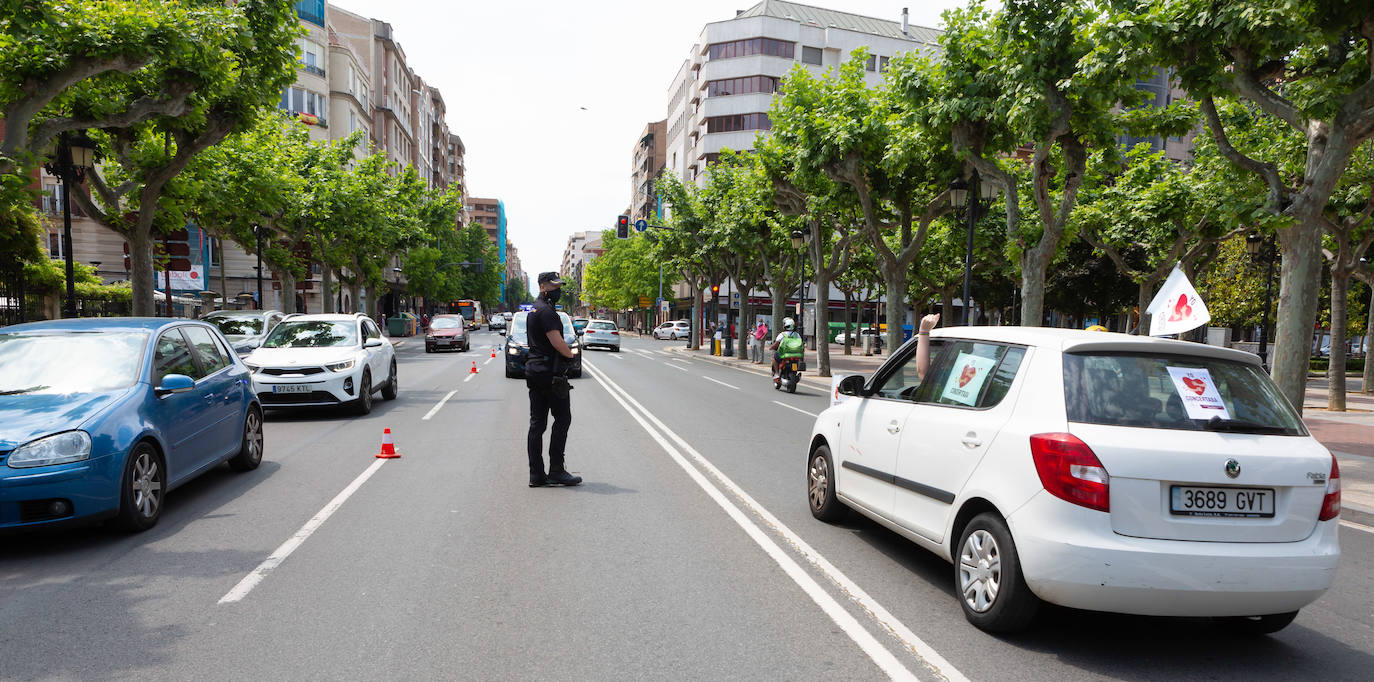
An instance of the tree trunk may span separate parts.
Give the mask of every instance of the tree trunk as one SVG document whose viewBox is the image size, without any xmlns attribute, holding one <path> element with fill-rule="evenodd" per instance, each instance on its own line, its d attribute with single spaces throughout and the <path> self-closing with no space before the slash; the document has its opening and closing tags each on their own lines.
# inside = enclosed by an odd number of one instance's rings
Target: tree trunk
<svg viewBox="0 0 1374 682">
<path fill-rule="evenodd" d="M 1366 394 L 1374 394 L 1374 362 L 1371 362 L 1370 352 L 1368 350 L 1368 345 L 1374 344 L 1374 280 L 1366 282 L 1370 290 L 1370 303 L 1367 309 L 1367 324 L 1364 337 L 1366 347 L 1362 377 L 1362 392 Z"/>
<path fill-rule="evenodd" d="M 350 282 L 348 288 L 351 301 L 351 306 L 350 313 L 363 311 L 361 304 L 361 285 L 355 277 L 354 281 Z"/>
<path fill-rule="evenodd" d="M 1346 349 L 1347 327 L 1347 296 L 1350 278 L 1350 274 L 1341 274 L 1340 261 L 1331 265 L 1331 297 L 1330 350 L 1328 370 L 1328 411 L 1346 411 Z"/>
<path fill-rule="evenodd" d="M 699 283 L 699 279 L 694 277 L 691 282 L 692 302 L 691 328 L 689 336 L 689 349 L 695 350 L 699 348 L 702 341 L 700 337 L 703 317 L 702 292 L 703 287 Z"/>
<path fill-rule="evenodd" d="M 281 285 L 281 304 L 280 311 L 287 314 L 297 312 L 295 308 L 296 300 L 296 287 L 297 283 L 294 273 L 288 268 L 284 268 L 276 272 Z"/>
<path fill-rule="evenodd" d="M 1307 375 L 1310 364 L 1312 332 L 1316 318 L 1323 256 L 1321 250 L 1321 229 L 1304 223 L 1317 222 L 1318 218 L 1303 221 L 1281 233 L 1284 248 L 1282 260 L 1276 338 L 1270 352 L 1272 376 L 1280 391 L 1300 413 L 1303 405 Z"/>
<path fill-rule="evenodd" d="M 883 272 L 886 288 L 886 312 L 887 334 L 885 345 L 890 354 L 902 345 L 902 329 L 905 307 L 904 302 L 907 285 L 906 268 L 898 267 Z"/>
<path fill-rule="evenodd" d="M 1041 259 L 1022 257 L 1022 271 L 1021 284 L 1022 290 L 1021 313 L 1022 326 L 1033 327 L 1043 326 L 1044 289 L 1049 260 L 1040 263 Z"/>
<path fill-rule="evenodd" d="M 820 267 L 815 267 L 816 302 L 814 309 L 813 322 L 818 365 L 817 376 L 822 377 L 831 377 L 828 331 L 829 327 L 829 299 L 830 277 L 827 269 Z M 813 246 L 817 251 L 812 255 L 819 259 L 819 247 Z"/>
<path fill-rule="evenodd" d="M 1153 291 L 1153 283 L 1142 283 L 1138 285 L 1138 297 L 1137 301 L 1138 313 L 1138 321 L 1135 334 L 1139 336 L 1149 336 L 1150 317 L 1146 310 L 1151 300 Z"/>
<path fill-rule="evenodd" d="M 852 354 L 852 343 L 854 334 L 852 325 L 853 313 L 853 297 L 852 292 L 848 290 L 844 290 L 845 300 L 845 341 L 843 350 L 843 354 L 847 356 Z"/>
<path fill-rule="evenodd" d="M 221 309 L 227 309 L 229 297 L 228 295 L 226 271 L 226 260 L 223 248 L 224 244 L 223 240 L 215 240 L 215 246 L 219 251 L 220 258 L 219 275 L 220 284 L 221 304 Z"/>
<path fill-rule="evenodd" d="M 944 290 L 940 292 L 942 309 L 942 317 L 945 325 L 953 325 L 954 318 L 953 301 L 953 292 L 949 290 Z"/>
<path fill-rule="evenodd" d="M 325 314 L 331 314 L 336 312 L 335 307 L 335 297 L 333 291 L 333 268 L 324 263 L 321 268 L 322 309 L 321 312 Z"/>
<path fill-rule="evenodd" d="M 748 342 L 752 337 L 752 326 L 749 321 L 751 311 L 749 291 L 742 285 L 740 291 L 740 307 L 739 316 L 736 322 L 737 337 L 736 348 L 736 356 L 745 360 L 749 360 Z"/>
<path fill-rule="evenodd" d="M 770 282 L 770 295 L 772 300 L 771 311 L 771 321 L 768 340 L 771 344 L 771 338 L 776 337 L 781 328 L 781 322 L 785 314 L 787 291 L 791 288 L 785 286 L 785 283 L 779 282 Z"/>
<path fill-rule="evenodd" d="M 154 244 L 151 235 L 136 229 L 128 237 L 130 252 L 130 273 L 132 288 L 131 312 L 133 317 L 150 317 L 156 315 L 155 296 L 156 286 L 154 264 Z"/>
</svg>

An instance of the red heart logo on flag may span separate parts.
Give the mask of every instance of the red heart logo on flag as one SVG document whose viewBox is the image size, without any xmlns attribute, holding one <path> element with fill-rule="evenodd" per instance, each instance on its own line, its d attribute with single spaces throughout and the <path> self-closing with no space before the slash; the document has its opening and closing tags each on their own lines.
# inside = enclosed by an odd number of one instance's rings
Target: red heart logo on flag
<svg viewBox="0 0 1374 682">
<path fill-rule="evenodd" d="M 1180 294 L 1179 298 L 1167 321 L 1176 322 L 1185 320 L 1192 316 L 1192 309 L 1188 302 L 1187 294 Z"/>
<path fill-rule="evenodd" d="M 1201 379 L 1196 379 L 1189 377 L 1183 377 L 1182 382 L 1197 395 L 1202 395 L 1206 389 L 1206 382 Z"/>
<path fill-rule="evenodd" d="M 977 370 L 972 364 L 964 366 L 959 381 L 959 385 L 962 389 L 975 375 L 976 377 Z"/>
</svg>

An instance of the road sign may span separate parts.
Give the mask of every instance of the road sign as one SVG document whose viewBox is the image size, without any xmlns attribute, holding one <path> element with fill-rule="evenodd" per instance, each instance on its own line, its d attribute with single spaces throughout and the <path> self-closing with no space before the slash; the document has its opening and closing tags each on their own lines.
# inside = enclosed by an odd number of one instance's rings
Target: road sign
<svg viewBox="0 0 1374 682">
<path fill-rule="evenodd" d="M 645 296 L 641 296 L 639 299 L 639 308 L 650 308 L 650 302 L 649 298 Z"/>
<path fill-rule="evenodd" d="M 648 225 L 646 220 L 642 219 L 637 219 L 634 224 L 635 229 L 639 232 L 643 232 L 647 229 Z"/>
</svg>

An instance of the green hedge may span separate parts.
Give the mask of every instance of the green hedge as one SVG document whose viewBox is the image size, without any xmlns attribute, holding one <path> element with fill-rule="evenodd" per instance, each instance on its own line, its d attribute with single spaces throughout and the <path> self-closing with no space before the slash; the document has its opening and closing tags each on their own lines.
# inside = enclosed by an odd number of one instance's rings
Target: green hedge
<svg viewBox="0 0 1374 682">
<path fill-rule="evenodd" d="M 1312 357 L 1310 366 L 1311 371 L 1322 373 L 1326 372 L 1329 366 L 1329 358 L 1325 357 Z M 1347 358 L 1346 363 L 1346 367 L 1347 373 L 1359 373 L 1363 371 L 1365 362 L 1365 358 Z"/>
</svg>

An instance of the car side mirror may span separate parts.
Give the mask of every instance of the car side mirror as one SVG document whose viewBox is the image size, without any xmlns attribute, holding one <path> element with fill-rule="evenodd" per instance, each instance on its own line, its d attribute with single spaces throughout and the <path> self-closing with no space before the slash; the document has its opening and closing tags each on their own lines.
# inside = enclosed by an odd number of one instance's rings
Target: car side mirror
<svg viewBox="0 0 1374 682">
<path fill-rule="evenodd" d="M 172 374 L 163 375 L 160 385 L 154 388 L 154 393 L 159 397 L 176 393 L 184 393 L 193 390 L 195 383 L 190 377 L 182 374 Z"/>
<path fill-rule="evenodd" d="M 840 382 L 837 388 L 840 394 L 851 396 L 860 396 L 864 395 L 865 375 L 856 374 L 844 377 Z"/>
<path fill-rule="evenodd" d="M 367 340 L 364 344 L 364 348 L 373 348 L 382 347 L 385 343 L 382 339 L 376 338 L 372 338 Z"/>
</svg>

